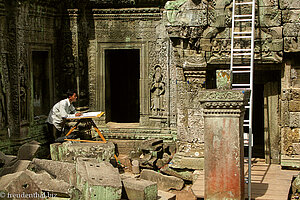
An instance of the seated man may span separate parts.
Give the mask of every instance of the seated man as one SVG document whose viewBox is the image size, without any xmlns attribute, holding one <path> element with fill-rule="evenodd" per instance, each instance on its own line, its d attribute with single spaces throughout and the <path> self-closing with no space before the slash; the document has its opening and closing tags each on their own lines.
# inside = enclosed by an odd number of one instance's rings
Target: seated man
<svg viewBox="0 0 300 200">
<path fill-rule="evenodd" d="M 46 121 L 48 124 L 50 134 L 53 134 L 54 139 L 55 140 L 62 135 L 65 121 L 64 118 L 68 117 L 70 114 L 74 114 L 76 112 L 75 107 L 71 104 L 76 101 L 77 97 L 76 92 L 72 91 L 68 91 L 67 94 L 67 98 L 60 101 L 54 105 L 50 112 Z M 74 115 L 76 116 L 80 116 L 82 115 L 79 111 Z M 53 139 L 51 135 L 50 135 L 51 139 L 52 142 L 53 140 Z"/>
</svg>

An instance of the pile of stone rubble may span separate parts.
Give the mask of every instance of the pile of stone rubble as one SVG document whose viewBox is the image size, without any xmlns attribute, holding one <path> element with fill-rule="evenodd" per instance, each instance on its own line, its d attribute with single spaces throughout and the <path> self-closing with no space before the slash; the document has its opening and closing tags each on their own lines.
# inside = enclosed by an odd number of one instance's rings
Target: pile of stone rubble
<svg viewBox="0 0 300 200">
<path fill-rule="evenodd" d="M 143 142 L 137 157 L 130 159 L 130 164 L 134 163 L 137 167 L 136 171 L 133 164 L 130 168 L 136 173 L 134 174 L 128 170 L 122 171 L 120 165 L 114 167 L 111 163 L 113 163 L 115 152 L 115 147 L 113 143 L 79 143 L 73 142 L 55 143 L 50 145 L 51 156 L 52 160 L 34 158 L 40 146 L 35 140 L 20 147 L 17 156 L 12 156 L 6 155 L 0 152 L 0 195 L 14 199 L 27 198 L 42 198 L 55 199 L 59 197 L 61 199 L 99 199 L 103 200 L 107 199 L 111 200 L 116 199 L 148 200 L 159 199 L 176 199 L 176 195 L 167 191 L 172 190 L 181 190 L 184 186 L 184 181 L 176 172 L 167 167 L 171 159 L 174 149 L 170 151 L 170 146 L 165 146 L 161 140 L 148 140 Z M 166 173 L 164 174 L 157 172 L 157 168 Z"/>
</svg>

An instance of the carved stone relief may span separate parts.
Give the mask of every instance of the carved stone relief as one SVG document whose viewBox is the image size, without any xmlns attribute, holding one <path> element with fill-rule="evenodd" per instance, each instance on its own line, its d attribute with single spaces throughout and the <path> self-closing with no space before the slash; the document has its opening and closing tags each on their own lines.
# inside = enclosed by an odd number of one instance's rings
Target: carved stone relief
<svg viewBox="0 0 300 200">
<path fill-rule="evenodd" d="M 20 67 L 20 94 L 19 92 L 20 98 L 20 117 L 21 121 L 27 121 L 28 119 L 28 105 L 27 101 L 28 97 L 27 90 L 27 83 L 26 85 L 27 79 L 27 73 L 25 71 L 25 67 L 26 66 L 22 65 Z"/>
<path fill-rule="evenodd" d="M 284 40 L 284 52 L 300 52 L 300 37 L 285 37 Z"/>
<path fill-rule="evenodd" d="M 152 115 L 161 115 L 164 113 L 162 113 L 165 109 L 165 105 L 163 105 L 163 100 L 165 93 L 165 89 L 166 85 L 164 81 L 163 82 L 162 68 L 158 65 L 157 64 L 154 68 L 154 72 L 155 71 L 152 78 L 152 81 L 150 89 L 151 93 L 151 106 L 150 108 L 152 112 Z"/>
<path fill-rule="evenodd" d="M 258 22 L 261 27 L 273 27 L 280 26 L 281 24 L 281 10 L 280 10 L 276 7 L 259 7 L 259 14 L 260 12 L 259 22 Z"/>
<path fill-rule="evenodd" d="M 96 91 L 96 41 L 91 41 L 88 48 L 87 53 L 88 59 L 88 63 L 89 69 L 88 67 L 89 81 L 89 107 L 92 109 L 97 109 L 96 106 L 96 95 L 95 97 Z"/>
<path fill-rule="evenodd" d="M 210 64 L 222 64 L 230 62 L 230 40 L 222 39 L 224 40 L 218 40 L 214 39 L 212 42 L 212 43 L 209 59 L 207 62 Z"/>
<path fill-rule="evenodd" d="M 294 149 L 293 147 L 293 143 L 299 143 L 300 141 L 300 128 L 294 128 L 292 129 L 288 127 L 285 127 L 281 129 L 281 152 L 283 155 L 287 155 L 292 156 L 290 155 L 295 155 Z"/>
<path fill-rule="evenodd" d="M 283 10 L 282 13 L 282 22 L 285 23 L 295 23 L 299 22 L 300 18 L 300 9 L 298 10 L 291 9 L 287 10 Z"/>
<path fill-rule="evenodd" d="M 283 24 L 283 36 L 288 37 L 300 37 L 300 23 L 287 23 Z"/>
<path fill-rule="evenodd" d="M 289 126 L 293 128 L 299 128 L 300 126 L 300 112 L 290 112 L 290 122 Z"/>
<path fill-rule="evenodd" d="M 64 51 L 63 49 L 64 54 L 63 61 L 64 68 L 63 69 L 67 76 L 73 76 L 74 78 L 75 72 L 75 59 L 73 53 L 73 49 L 71 45 L 68 44 L 64 46 Z"/>
<path fill-rule="evenodd" d="M 279 0 L 280 9 L 291 9 L 289 8 L 293 9 L 298 8 L 299 10 L 300 6 L 300 2 L 299 1 L 291 0 Z"/>
</svg>

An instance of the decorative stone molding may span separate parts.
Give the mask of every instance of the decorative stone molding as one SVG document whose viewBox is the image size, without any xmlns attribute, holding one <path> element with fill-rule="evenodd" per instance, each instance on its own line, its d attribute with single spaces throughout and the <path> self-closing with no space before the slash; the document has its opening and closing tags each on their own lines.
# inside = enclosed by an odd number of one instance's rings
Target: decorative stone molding
<svg viewBox="0 0 300 200">
<path fill-rule="evenodd" d="M 204 90 L 206 91 L 201 91 L 198 93 L 198 97 L 204 108 L 204 114 L 206 115 L 231 114 L 239 114 L 243 111 L 243 107 L 247 104 L 247 100 L 250 96 L 250 92 L 249 91 L 227 90 L 222 91 L 220 90 Z"/>
</svg>

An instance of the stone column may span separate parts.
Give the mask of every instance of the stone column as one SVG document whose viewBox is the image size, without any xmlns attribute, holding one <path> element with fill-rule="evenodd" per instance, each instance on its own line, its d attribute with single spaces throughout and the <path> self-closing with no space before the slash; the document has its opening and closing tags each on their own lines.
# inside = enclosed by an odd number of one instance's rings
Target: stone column
<svg viewBox="0 0 300 200">
<path fill-rule="evenodd" d="M 204 152 L 205 162 L 205 199 L 210 200 L 229 199 L 233 200 L 238 199 L 244 199 L 244 164 L 243 160 L 244 156 L 243 139 L 243 127 L 244 105 L 246 105 L 246 96 L 250 95 L 248 92 L 229 90 L 206 90 L 199 93 L 200 100 L 204 107 L 204 126 L 205 130 L 204 134 L 205 148 Z"/>
</svg>

